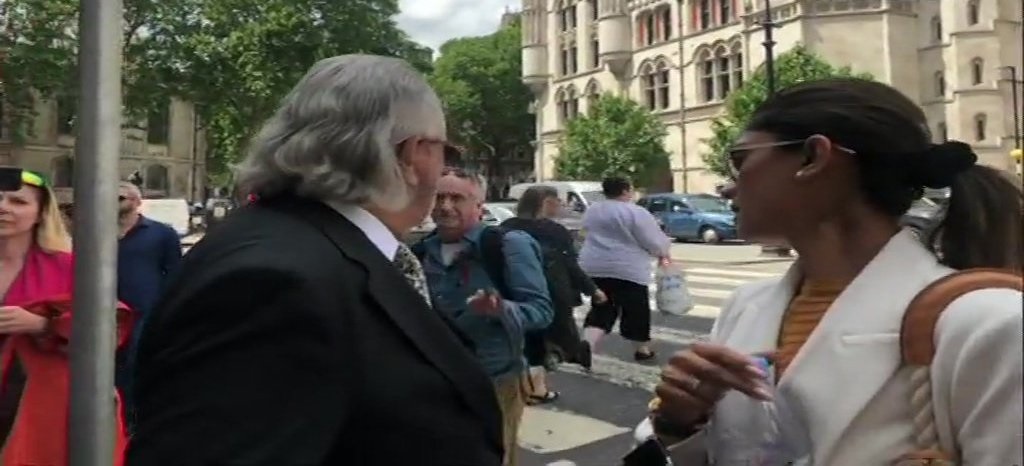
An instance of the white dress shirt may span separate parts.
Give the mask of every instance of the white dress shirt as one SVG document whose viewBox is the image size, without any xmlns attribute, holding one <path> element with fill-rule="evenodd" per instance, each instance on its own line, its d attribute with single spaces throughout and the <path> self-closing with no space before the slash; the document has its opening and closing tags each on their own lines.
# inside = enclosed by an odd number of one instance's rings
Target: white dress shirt
<svg viewBox="0 0 1024 466">
<path fill-rule="evenodd" d="M 398 249 L 400 244 L 396 237 L 381 221 L 368 211 L 356 205 L 330 202 L 326 202 L 327 205 L 343 216 L 363 232 L 366 236 L 389 261 L 394 261 Z"/>
</svg>

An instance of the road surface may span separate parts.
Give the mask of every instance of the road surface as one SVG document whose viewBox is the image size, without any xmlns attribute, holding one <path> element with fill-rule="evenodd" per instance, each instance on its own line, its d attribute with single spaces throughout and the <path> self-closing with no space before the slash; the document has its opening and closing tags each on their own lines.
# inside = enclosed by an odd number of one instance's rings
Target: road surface
<svg viewBox="0 0 1024 466">
<path fill-rule="evenodd" d="M 688 316 L 675 316 L 656 313 L 652 316 L 652 347 L 658 354 L 657 361 L 644 364 L 633 362 L 633 349 L 630 343 L 613 334 L 600 343 L 595 355 L 593 371 L 590 375 L 574 366 L 565 365 L 548 377 L 552 388 L 560 392 L 561 398 L 550 404 L 527 407 L 520 433 L 520 447 L 519 466 L 619 466 L 622 456 L 632 447 L 632 430 L 644 415 L 660 372 L 659 364 L 664 363 L 673 352 L 683 349 L 692 342 L 706 337 L 724 300 L 735 287 L 743 283 L 780 276 L 789 265 L 788 261 L 747 264 L 704 262 L 700 263 L 685 263 L 689 288 L 697 304 Z M 577 320 L 581 322 L 588 309 L 584 306 L 577 309 Z"/>
</svg>

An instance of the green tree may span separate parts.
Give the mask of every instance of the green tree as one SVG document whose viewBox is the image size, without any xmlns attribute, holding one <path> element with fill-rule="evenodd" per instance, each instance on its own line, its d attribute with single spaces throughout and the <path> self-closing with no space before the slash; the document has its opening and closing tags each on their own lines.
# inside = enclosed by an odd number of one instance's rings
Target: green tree
<svg viewBox="0 0 1024 466">
<path fill-rule="evenodd" d="M 611 175 L 627 175 L 639 186 L 648 186 L 668 169 L 669 161 L 663 142 L 667 130 L 658 118 L 635 102 L 625 97 L 607 94 L 600 96 L 587 115 L 580 115 L 570 121 L 555 162 L 557 179 L 572 180 L 595 180 Z"/>
<path fill-rule="evenodd" d="M 208 137 L 208 168 L 214 175 L 226 175 L 228 167 L 242 155 L 247 141 L 312 64 L 323 58 L 350 53 L 365 53 L 404 57 L 424 71 L 429 70 L 431 54 L 428 49 L 412 42 L 397 26 L 393 18 L 399 12 L 397 0 L 360 0 L 338 1 L 312 0 L 180 0 L 178 15 L 164 17 L 158 26 L 150 30 L 163 46 L 153 51 L 151 68 L 157 82 L 165 83 L 170 93 L 194 101 Z"/>
<path fill-rule="evenodd" d="M 710 149 L 701 155 L 708 169 L 719 176 L 728 177 L 730 173 L 728 151 L 758 106 L 768 98 L 767 75 L 763 66 L 755 71 L 744 83 L 741 87 L 728 96 L 725 106 L 725 114 L 713 120 L 711 126 L 713 136 L 704 141 Z M 802 45 L 797 46 L 779 55 L 775 61 L 776 88 L 781 89 L 805 81 L 830 77 L 849 76 L 872 80 L 871 74 L 855 73 L 848 67 L 835 67 Z"/>
<path fill-rule="evenodd" d="M 7 112 L 8 124 L 16 143 L 22 143 L 31 130 L 31 121 L 37 99 L 56 99 L 65 105 L 76 106 L 78 98 L 78 0 L 9 0 L 0 5 L 0 81 Z M 126 0 L 122 32 L 124 101 L 129 118 L 144 116 L 167 99 L 156 97 L 163 90 L 159 83 L 153 80 L 147 65 L 156 38 L 146 32 L 155 26 L 162 13 L 172 9 L 178 4 L 176 0 Z M 62 109 L 62 114 L 75 114 L 75 108 Z"/>
<path fill-rule="evenodd" d="M 512 23 L 487 36 L 453 39 L 440 47 L 441 56 L 435 61 L 430 81 L 445 105 L 450 137 L 467 148 L 470 154 L 486 154 L 491 174 L 499 174 L 501 157 L 527 148 L 534 137 L 534 120 L 527 110 L 533 98 L 529 90 L 521 81 L 521 30 L 518 21 Z"/>
</svg>

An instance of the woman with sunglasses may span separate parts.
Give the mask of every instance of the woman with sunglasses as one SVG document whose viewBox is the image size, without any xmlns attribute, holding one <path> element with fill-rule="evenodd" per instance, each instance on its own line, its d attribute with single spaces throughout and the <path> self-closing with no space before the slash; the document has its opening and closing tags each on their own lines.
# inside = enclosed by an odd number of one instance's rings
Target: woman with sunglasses
<svg viewBox="0 0 1024 466">
<path fill-rule="evenodd" d="M 70 240 L 53 192 L 41 174 L 13 168 L 0 168 L 0 176 L 5 176 L 5 191 L 0 191 L 0 295 L 3 301 L 0 310 L 0 421 L 0 465 L 43 465 L 64 466 L 68 464 L 67 435 L 69 386 L 68 341 L 70 336 L 72 279 L 73 272 Z M 125 438 L 119 424 L 116 439 L 116 458 L 111 459 L 111 464 L 120 465 Z M 123 342 L 128 310 L 121 307 L 118 311 L 120 337 Z"/>
<path fill-rule="evenodd" d="M 735 464 L 721 455 L 748 453 L 737 434 L 763 413 L 759 400 L 779 402 L 789 457 L 781 461 L 832 466 L 888 465 L 921 448 L 918 432 L 931 434 L 948 461 L 976 466 L 1022 465 L 1022 294 L 1014 289 L 988 288 L 963 294 L 944 309 L 933 336 L 935 356 L 930 366 L 931 406 L 912 407 L 913 373 L 903 365 L 900 335 L 907 306 L 924 288 L 957 270 L 985 267 L 1021 271 L 1024 258 L 1021 188 L 1002 172 L 979 164 L 969 145 L 952 141 L 933 143 L 920 108 L 888 85 L 856 79 L 835 79 L 802 83 L 782 91 L 759 107 L 730 153 L 741 233 L 747 240 L 773 242 L 782 239 L 800 255 L 785 277 L 739 287 L 723 308 L 708 341 L 676 354 L 663 372 L 650 419 L 662 444 L 669 444 L 675 464 Z M 921 237 L 898 226 L 898 219 L 926 188 L 951 188 L 948 210 L 935 231 Z M 753 356 L 766 354 L 775 364 L 767 371 Z M 921 424 L 924 412 L 934 416 L 934 425 Z"/>
</svg>

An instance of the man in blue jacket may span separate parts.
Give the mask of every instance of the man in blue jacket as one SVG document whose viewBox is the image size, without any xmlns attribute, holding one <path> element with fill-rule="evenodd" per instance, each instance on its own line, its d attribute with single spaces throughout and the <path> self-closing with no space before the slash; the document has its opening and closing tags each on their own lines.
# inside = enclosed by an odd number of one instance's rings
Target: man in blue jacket
<svg viewBox="0 0 1024 466">
<path fill-rule="evenodd" d="M 436 203 L 432 214 L 437 234 L 427 237 L 419 246 L 434 309 L 454 323 L 454 327 L 472 342 L 478 359 L 493 380 L 503 417 L 506 465 L 515 465 L 516 436 L 525 404 L 520 384 L 525 368 L 523 352 L 523 335 L 527 331 L 544 329 L 552 321 L 553 311 L 542 267 L 540 247 L 528 234 L 520 231 L 503 232 L 488 229 L 481 223 L 483 192 L 480 179 L 461 170 L 447 170 L 439 183 Z M 500 252 L 499 271 L 488 260 L 495 250 Z M 487 236 L 500 235 L 496 244 L 488 242 Z"/>
</svg>

